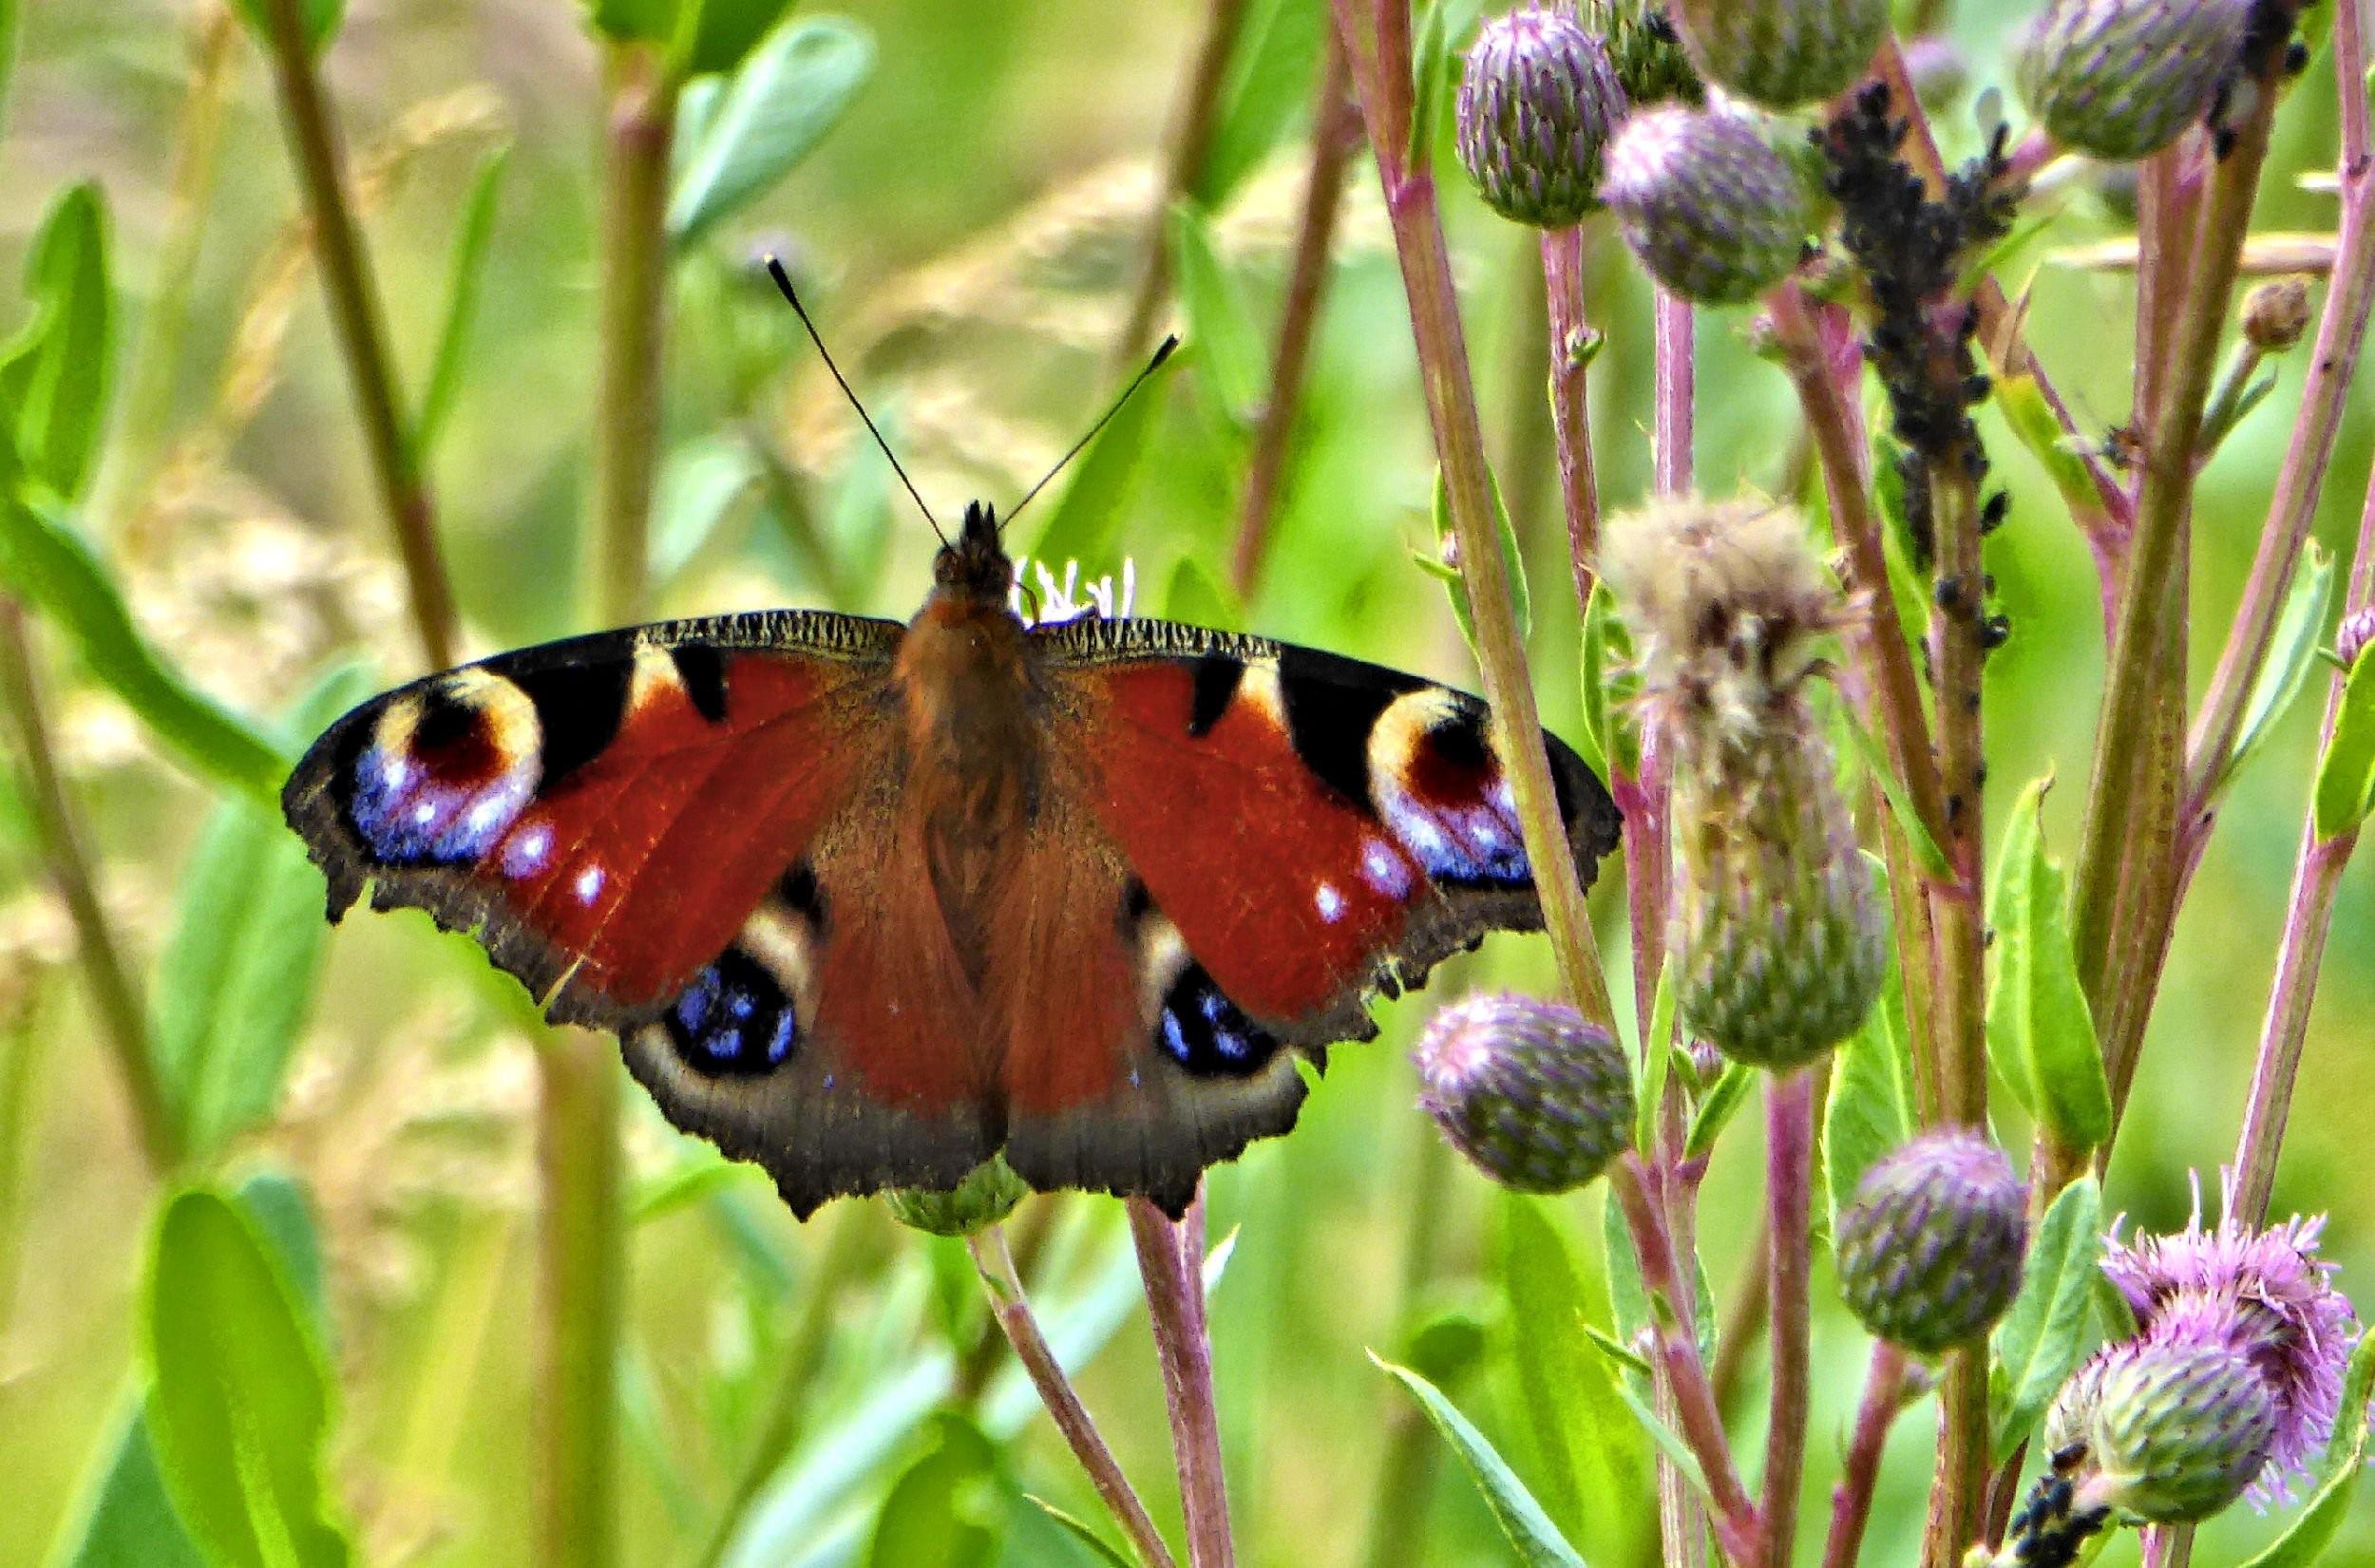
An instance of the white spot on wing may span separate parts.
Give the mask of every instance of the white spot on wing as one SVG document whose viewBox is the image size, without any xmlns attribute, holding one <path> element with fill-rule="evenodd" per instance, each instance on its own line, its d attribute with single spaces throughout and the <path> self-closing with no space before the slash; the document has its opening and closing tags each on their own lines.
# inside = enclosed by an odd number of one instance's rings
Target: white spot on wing
<svg viewBox="0 0 2375 1568">
<path fill-rule="evenodd" d="M 552 841 L 552 830 L 548 824 L 539 822 L 515 835 L 504 849 L 504 867 L 506 874 L 516 878 L 525 878 L 536 875 L 543 869 L 548 858 Z"/>
<path fill-rule="evenodd" d="M 606 879 L 604 869 L 598 864 L 589 864 L 580 871 L 572 882 L 572 891 L 581 904 L 591 905 L 600 895 Z"/>
<path fill-rule="evenodd" d="M 1344 895 L 1334 884 L 1323 881 L 1317 886 L 1314 897 L 1315 906 L 1323 921 L 1333 924 L 1341 918 L 1346 908 Z"/>
</svg>

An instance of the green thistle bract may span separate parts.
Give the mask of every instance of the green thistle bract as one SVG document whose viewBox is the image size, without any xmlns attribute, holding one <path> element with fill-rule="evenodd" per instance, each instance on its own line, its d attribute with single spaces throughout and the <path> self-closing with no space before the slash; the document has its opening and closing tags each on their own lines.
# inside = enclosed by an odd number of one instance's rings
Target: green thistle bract
<svg viewBox="0 0 2375 1568">
<path fill-rule="evenodd" d="M 1649 272 L 1671 291 L 1703 304 L 1739 303 L 1754 297 L 1788 274 L 1802 257 L 1812 220 L 1807 190 L 1796 170 L 1765 138 L 1758 123 L 1736 112 L 1668 107 L 1638 112 L 1624 121 L 1607 153 L 1600 195 L 1617 215 L 1626 242 Z"/>
<path fill-rule="evenodd" d="M 1769 108 L 1787 109 L 1836 96 L 1861 78 L 1874 56 L 1890 20 L 1889 0 L 1676 0 L 1675 14 L 1686 50 L 1701 76 L 1744 99 Z"/>
<path fill-rule="evenodd" d="M 1456 142 L 1460 158 L 1484 200 L 1506 217 L 1542 228 L 1566 228 L 1577 222 L 1594 204 L 1603 151 L 1614 123 L 1625 113 L 1626 101 L 1601 43 L 1563 12 L 1529 9 L 1486 22 L 1468 55 L 1457 100 Z"/>
<path fill-rule="evenodd" d="M 995 1155 L 961 1180 L 953 1190 L 938 1191 L 919 1188 L 898 1189 L 884 1193 L 884 1202 L 895 1219 L 910 1228 L 944 1237 L 967 1237 L 1005 1219 L 1031 1190 L 999 1155 Z"/>
<path fill-rule="evenodd" d="M 2213 111 L 2222 85 L 2237 69 L 2252 9 L 2251 0 L 2053 0 L 2027 28 L 2015 67 L 2024 98 L 2053 139 L 2069 147 L 2109 161 L 2135 161 L 2159 151 Z"/>
<path fill-rule="evenodd" d="M 1516 1190 L 1545 1193 L 1568 1191 L 1592 1181 L 1630 1140 L 1635 1106 L 1629 1063 L 1614 1039 L 1572 1009 L 1514 995 L 1474 997 L 1445 1007 L 1431 1019 L 1413 1055 L 1422 1085 L 1421 1103 L 1450 1142 L 1491 1178 Z"/>
<path fill-rule="evenodd" d="M 1605 49 L 1629 104 L 1637 109 L 1670 101 L 1696 106 L 1704 104 L 1706 92 L 1664 8 L 1651 0 L 1585 0 L 1581 16 L 1587 30 L 1604 41 Z"/>
<path fill-rule="evenodd" d="M 2247 1357 L 2226 1345 L 2180 1336 L 2156 1337 L 2118 1345 L 2100 1353 L 2101 1367 L 2093 1372 L 2093 1402 L 2083 1426 L 2091 1479 L 2082 1492 L 2129 1515 L 2156 1524 L 2199 1522 L 2237 1502 L 2268 1459 L 2279 1418 L 2272 1392 Z"/>
<path fill-rule="evenodd" d="M 1959 1129 L 1927 1133 L 1888 1155 L 1866 1173 L 1837 1223 L 1836 1256 L 1842 1294 L 1857 1316 L 1877 1337 L 1923 1353 L 1935 1353 L 1975 1338 L 1988 1329 L 2011 1303 L 2021 1284 L 2027 1235 L 2024 1189 L 2005 1156 L 1982 1137 Z"/>
</svg>

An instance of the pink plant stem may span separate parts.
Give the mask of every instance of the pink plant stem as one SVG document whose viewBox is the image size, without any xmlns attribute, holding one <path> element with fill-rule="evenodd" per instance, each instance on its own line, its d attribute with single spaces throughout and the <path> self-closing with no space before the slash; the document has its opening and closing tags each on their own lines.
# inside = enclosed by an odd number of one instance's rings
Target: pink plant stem
<svg viewBox="0 0 2375 1568">
<path fill-rule="evenodd" d="M 1578 611 L 1588 605 L 1593 584 L 1600 520 L 1600 504 L 1590 438 L 1587 389 L 1587 349 L 1591 331 L 1586 313 L 1583 268 L 1584 237 L 1580 226 L 1543 232 L 1540 242 L 1548 302 L 1549 386 L 1555 448 Z"/>
<path fill-rule="evenodd" d="M 1790 1568 L 1795 1542 L 1811 1398 L 1811 1200 L 1815 1069 L 1809 1067 L 1769 1076 L 1766 1087 L 1768 1120 L 1767 1159 L 1769 1310 L 1772 1370 L 1762 1500 L 1763 1538 L 1770 1568 Z"/>
<path fill-rule="evenodd" d="M 1687 492 L 1692 487 L 1695 394 L 1695 319 L 1691 301 L 1659 287 L 1655 295 L 1655 399 L 1653 439 L 1654 480 L 1658 494 L 1670 497 Z"/>
<path fill-rule="evenodd" d="M 1165 1387 L 1182 1497 L 1190 1568 L 1232 1568 L 1234 1550 L 1227 1507 L 1202 1275 L 1205 1231 L 1202 1191 L 1176 1225 L 1148 1200 L 1132 1198 L 1127 1203 Z"/>
<path fill-rule="evenodd" d="M 968 1238 L 967 1245 L 984 1283 L 992 1313 L 1039 1394 L 1054 1424 L 1083 1466 L 1099 1496 L 1130 1540 L 1144 1568 L 1175 1568 L 1170 1551 L 1072 1385 L 1036 1322 L 1001 1225 Z"/>
<path fill-rule="evenodd" d="M 1608 1180 L 1627 1223 L 1644 1281 L 1653 1297 L 1651 1332 L 1653 1360 L 1673 1389 L 1678 1429 L 1703 1471 L 1714 1506 L 1717 1540 L 1728 1559 L 1742 1568 L 1762 1562 L 1758 1511 L 1738 1477 L 1692 1326 L 1691 1291 L 1684 1281 L 1660 1198 L 1638 1161 L 1629 1157 L 1612 1167 Z"/>
<path fill-rule="evenodd" d="M 1829 1530 L 1821 1568 L 1854 1568 L 1868 1523 L 1888 1434 L 1902 1407 L 1908 1366 L 1904 1351 L 1884 1341 L 1874 1346 L 1840 1479 L 1834 1490 Z"/>
</svg>

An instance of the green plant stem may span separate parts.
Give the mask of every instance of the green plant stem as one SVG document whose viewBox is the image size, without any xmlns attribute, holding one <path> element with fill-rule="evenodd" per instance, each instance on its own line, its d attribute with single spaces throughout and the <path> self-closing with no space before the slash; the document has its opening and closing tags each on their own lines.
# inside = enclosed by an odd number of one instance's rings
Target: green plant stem
<svg viewBox="0 0 2375 1568">
<path fill-rule="evenodd" d="M 619 1560 L 617 1363 L 624 1313 L 626 1259 L 618 1122 L 620 1075 L 616 1048 L 601 1034 L 557 1029 L 539 1047 L 538 1166 L 544 1208 L 539 1237 L 539 1301 L 536 1366 L 534 1561 L 542 1568 L 610 1568 Z"/>
<path fill-rule="evenodd" d="M 1174 108 L 1163 178 L 1145 227 L 1137 284 L 1112 351 L 1112 368 L 1116 375 L 1135 365 L 1152 344 L 1154 323 L 1171 290 L 1168 216 L 1173 206 L 1194 190 L 1207 163 L 1221 114 L 1221 98 L 1229 64 L 1246 9 L 1246 0 L 1210 0 L 1201 39 Z"/>
<path fill-rule="evenodd" d="M 993 1315 L 1035 1386 L 1054 1424 L 1083 1466 L 1099 1496 L 1129 1539 L 1144 1568 L 1176 1568 L 1169 1549 L 1072 1385 L 1036 1322 L 1001 1227 L 995 1227 L 967 1238 L 967 1246 L 981 1277 Z"/>
<path fill-rule="evenodd" d="M 700 1568 L 717 1568 L 726 1559 L 756 1499 L 793 1451 L 807 1430 L 817 1381 L 845 1294 L 875 1254 L 873 1212 L 858 1205 L 838 1205 L 837 1211 L 811 1222 L 810 1234 L 823 1229 L 820 1254 L 807 1277 L 800 1281 L 799 1308 L 785 1339 L 783 1352 L 770 1381 L 771 1399 L 757 1436 L 743 1456 L 727 1495 L 694 1562 Z"/>
<path fill-rule="evenodd" d="M 124 406 L 87 514 L 113 529 L 138 509 L 172 426 L 175 384 L 202 242 L 214 209 L 212 202 L 238 21 L 227 5 L 209 0 L 196 25 L 188 82 L 176 127 L 165 229 L 160 241 L 149 307 L 124 377 Z"/>
<path fill-rule="evenodd" d="M 180 1133 L 156 1069 L 145 1010 L 104 910 L 83 827 L 57 762 L 46 710 L 30 622 L 17 600 L 0 595 L 0 687 L 15 734 L 25 797 L 47 871 L 75 929 L 81 960 L 101 1035 L 112 1053 L 130 1104 L 137 1139 L 152 1173 L 162 1178 L 174 1169 L 183 1155 Z"/>
<path fill-rule="evenodd" d="M 1230 579 L 1240 597 L 1249 595 L 1257 582 L 1280 505 L 1294 425 L 1301 407 L 1312 343 L 1332 260 L 1333 244 L 1358 127 L 1342 50 L 1331 36 L 1325 44 L 1314 116 L 1311 153 L 1279 325 L 1274 338 L 1267 393 L 1260 412 L 1241 497 Z"/>
<path fill-rule="evenodd" d="M 2196 471 L 2197 438 L 2260 173 L 2268 153 L 2278 84 L 2270 73 L 2212 177 L 2198 225 L 2194 258 L 2169 340 L 2169 365 L 2143 433 L 2143 470 L 2108 667 L 2097 748 L 2073 884 L 2074 943 L 2081 982 L 2098 1017 L 2107 1016 L 2124 1000 L 2113 992 L 2121 897 L 2138 881 L 2138 856 L 2154 850 L 2153 836 L 2131 831 L 2137 805 L 2152 798 L 2156 772 L 2175 778 L 2184 759 L 2156 755 L 2156 738 L 2167 728 L 2160 694 L 2181 633 L 2181 607 L 2171 604 Z M 2138 1040 L 2108 1039 L 2106 1065 L 2117 1106 L 2132 1075 Z"/>
<path fill-rule="evenodd" d="M 1478 414 L 1432 173 L 1407 165 L 1412 109 L 1409 18 L 1405 5 L 1380 0 L 1364 27 L 1359 0 L 1333 0 L 1340 41 L 1350 60 L 1364 124 L 1378 167 L 1409 305 L 1426 402 L 1472 611 L 1479 664 L 1549 935 L 1567 991 L 1585 1016 L 1615 1031 L 1613 1007 L 1592 934 L 1582 884 L 1561 821 L 1501 544 Z"/>
<path fill-rule="evenodd" d="M 600 346 L 596 440 L 596 497 L 588 596 L 598 625 L 628 624 L 644 614 L 652 495 L 658 463 L 668 250 L 665 224 L 672 142 L 679 84 L 655 49 L 638 44 L 614 47 L 609 59 L 600 274 Z"/>
<path fill-rule="evenodd" d="M 1189 1568 L 1233 1568 L 1234 1547 L 1227 1509 L 1202 1273 L 1205 1250 L 1203 1198 L 1200 1190 L 1184 1219 L 1175 1224 L 1149 1200 L 1135 1197 L 1126 1200 L 1165 1388 L 1183 1505 Z"/>
<path fill-rule="evenodd" d="M 456 661 L 456 612 L 435 531 L 434 506 L 406 426 L 382 302 L 352 207 L 335 127 L 313 53 L 306 41 L 301 0 L 264 0 L 283 122 L 305 198 L 313 239 L 334 333 L 341 347 L 370 465 L 402 559 L 418 636 L 428 666 L 442 670 Z"/>
<path fill-rule="evenodd" d="M 1638 1159 L 1628 1156 L 1610 1168 L 1611 1196 L 1621 1204 L 1645 1284 L 1653 1298 L 1650 1330 L 1654 1361 L 1673 1388 L 1676 1427 L 1705 1473 L 1718 1540 L 1728 1559 L 1743 1568 L 1762 1561 L 1758 1512 L 1739 1480 L 1693 1329 L 1692 1294 L 1671 1236 L 1663 1205 Z"/>
<path fill-rule="evenodd" d="M 1816 1070 L 1801 1068 L 1767 1078 L 1767 1253 L 1772 1371 L 1760 1513 L 1767 1563 L 1773 1568 L 1788 1568 L 1793 1560 L 1812 1394 L 1811 1213 Z"/>
</svg>

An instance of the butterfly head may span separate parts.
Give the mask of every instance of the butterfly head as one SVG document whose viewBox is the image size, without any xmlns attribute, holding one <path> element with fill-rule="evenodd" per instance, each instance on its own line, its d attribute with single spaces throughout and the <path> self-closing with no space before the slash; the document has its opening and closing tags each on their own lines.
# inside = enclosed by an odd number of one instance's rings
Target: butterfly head
<svg viewBox="0 0 2375 1568">
<path fill-rule="evenodd" d="M 1003 549 L 994 508 L 976 501 L 968 503 L 958 538 L 940 549 L 933 565 L 936 592 L 988 602 L 1003 607 L 1015 576 L 1012 562 Z"/>
</svg>

